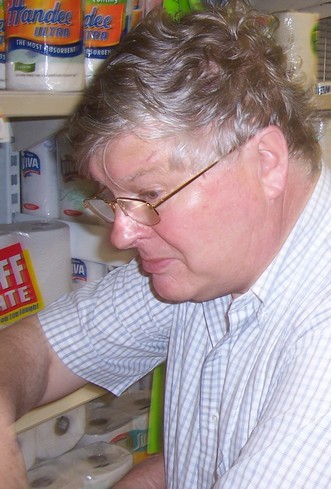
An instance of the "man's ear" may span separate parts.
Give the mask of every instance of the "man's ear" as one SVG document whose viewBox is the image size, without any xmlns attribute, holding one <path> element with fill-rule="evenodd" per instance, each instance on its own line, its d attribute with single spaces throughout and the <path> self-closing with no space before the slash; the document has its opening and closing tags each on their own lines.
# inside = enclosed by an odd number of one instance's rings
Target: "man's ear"
<svg viewBox="0 0 331 489">
<path fill-rule="evenodd" d="M 286 186 L 288 171 L 289 159 L 287 142 L 281 130 L 276 126 L 268 126 L 257 133 L 255 142 L 258 156 L 258 166 L 259 178 L 267 196 L 271 199 L 277 198 L 284 190 Z"/>
</svg>

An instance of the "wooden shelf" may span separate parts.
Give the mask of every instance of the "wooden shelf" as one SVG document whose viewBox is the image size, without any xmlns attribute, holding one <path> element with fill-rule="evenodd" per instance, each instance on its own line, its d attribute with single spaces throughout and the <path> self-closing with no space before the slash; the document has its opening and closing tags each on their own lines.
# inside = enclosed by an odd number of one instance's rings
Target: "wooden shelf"
<svg viewBox="0 0 331 489">
<path fill-rule="evenodd" d="M 32 92 L 0 90 L 0 113 L 8 118 L 27 118 L 31 119 L 41 117 L 55 118 L 68 116 L 74 110 L 83 95 L 79 92 Z M 331 94 L 316 96 L 316 105 L 319 110 L 331 110 Z"/>
<path fill-rule="evenodd" d="M 322 95 L 316 96 L 316 105 L 319 110 L 331 110 L 331 94 L 324 94 L 326 95 Z"/>
<path fill-rule="evenodd" d="M 53 418 L 100 396 L 106 393 L 107 391 L 93 384 L 88 384 L 82 388 L 63 398 L 38 408 L 32 410 L 18 420 L 15 424 L 16 431 L 19 433 L 35 426 L 43 422 Z"/>
<path fill-rule="evenodd" d="M 0 113 L 6 117 L 21 117 L 25 118 L 44 117 L 64 117 L 70 114 L 74 109 L 80 100 L 81 96 L 81 92 L 51 92 L 15 91 L 0 90 Z"/>
</svg>

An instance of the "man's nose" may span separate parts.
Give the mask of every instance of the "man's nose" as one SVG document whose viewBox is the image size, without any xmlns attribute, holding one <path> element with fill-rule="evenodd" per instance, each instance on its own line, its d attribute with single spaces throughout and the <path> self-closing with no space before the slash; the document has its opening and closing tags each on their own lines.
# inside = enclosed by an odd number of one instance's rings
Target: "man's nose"
<svg viewBox="0 0 331 489">
<path fill-rule="evenodd" d="M 146 233 L 148 226 L 138 223 L 132 219 L 122 211 L 117 204 L 115 211 L 115 219 L 112 228 L 110 236 L 110 240 L 112 245 L 118 249 L 125 249 L 134 248 L 136 240 L 146 235 Z"/>
</svg>

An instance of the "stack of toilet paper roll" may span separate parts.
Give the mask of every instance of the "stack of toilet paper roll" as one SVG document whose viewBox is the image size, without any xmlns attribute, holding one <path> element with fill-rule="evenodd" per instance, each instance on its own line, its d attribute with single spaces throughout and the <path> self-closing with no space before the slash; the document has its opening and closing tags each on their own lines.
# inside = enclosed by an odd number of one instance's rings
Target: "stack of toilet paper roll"
<svg viewBox="0 0 331 489">
<path fill-rule="evenodd" d="M 147 442 L 149 413 L 151 397 L 151 390 L 137 390 L 137 391 L 124 394 L 117 398 L 107 395 L 102 398 L 92 401 L 86 405 L 86 424 L 85 433 L 77 445 L 79 447 L 84 447 L 96 442 L 101 441 L 121 446 L 131 450 L 133 457 L 133 462 L 137 463 L 147 457 Z"/>
<path fill-rule="evenodd" d="M 121 478 L 129 471 L 133 464 L 130 452 L 121 447 L 102 442 L 97 442 L 86 447 L 74 449 L 58 458 L 37 465 L 28 471 L 29 488 L 67 489 L 109 489 Z"/>
<path fill-rule="evenodd" d="M 86 413 L 85 406 L 80 406 L 61 415 L 44 422 L 31 429 L 22 432 L 18 434 L 18 440 L 24 457 L 26 468 L 29 469 L 38 461 L 55 458 L 73 449 L 84 434 L 86 421 Z"/>
</svg>

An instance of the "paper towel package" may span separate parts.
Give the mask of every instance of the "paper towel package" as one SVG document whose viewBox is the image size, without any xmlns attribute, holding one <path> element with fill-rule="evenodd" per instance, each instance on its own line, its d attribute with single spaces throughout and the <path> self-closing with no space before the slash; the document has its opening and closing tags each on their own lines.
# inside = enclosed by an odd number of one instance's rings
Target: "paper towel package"
<svg viewBox="0 0 331 489">
<path fill-rule="evenodd" d="M 121 447 L 115 446 L 102 442 L 98 442 L 83 448 L 75 449 L 59 457 L 37 465 L 28 471 L 29 488 L 67 489 L 109 489 L 130 470 L 133 464 L 131 453 Z"/>
<path fill-rule="evenodd" d="M 24 222 L 17 224 L 8 224 L 0 225 L 0 326 L 5 326 L 23 317 L 36 312 L 62 295 L 70 292 L 72 288 L 71 281 L 71 259 L 69 227 L 61 222 L 54 220 L 45 222 L 44 221 Z"/>
<path fill-rule="evenodd" d="M 81 91 L 85 85 L 82 18 L 83 14 L 83 6 L 81 0 L 64 0 L 60 2 L 53 0 L 45 0 L 41 2 L 34 0 L 5 0 L 5 24 L 7 48 L 6 71 L 6 88 L 11 90 L 56 91 Z"/>
<path fill-rule="evenodd" d="M 289 64 L 289 68 L 293 71 L 293 77 L 303 77 L 307 88 L 311 88 L 317 81 L 317 67 L 318 63 L 317 50 L 317 39 L 319 15 L 317 13 L 299 12 L 294 10 L 277 14 L 280 24 L 276 32 L 276 38 L 280 44 L 286 49 Z"/>
<path fill-rule="evenodd" d="M 79 406 L 59 416 L 39 424 L 36 428 L 36 458 L 41 459 L 55 458 L 74 448 L 85 432 L 85 406 Z"/>
<path fill-rule="evenodd" d="M 106 58 L 110 55 L 112 47 L 119 44 L 125 27 L 126 9 L 127 0 L 119 0 L 116 2 L 95 2 L 95 0 L 85 0 L 84 28 L 84 39 L 85 65 L 86 83 L 88 84 Z"/>
<path fill-rule="evenodd" d="M 21 166 L 21 198 L 22 212 L 34 216 L 50 219 L 59 217 L 59 195 L 57 167 L 56 148 L 55 138 L 50 138 L 27 149 L 20 152 Z"/>
<path fill-rule="evenodd" d="M 83 200 L 97 193 L 98 189 L 98 184 L 91 180 L 82 177 L 78 172 L 73 150 L 65 134 L 61 133 L 56 137 L 57 155 L 58 178 L 59 184 L 59 206 L 60 218 L 69 221 L 82 222 L 99 223 L 97 219 L 83 204 Z"/>
</svg>

